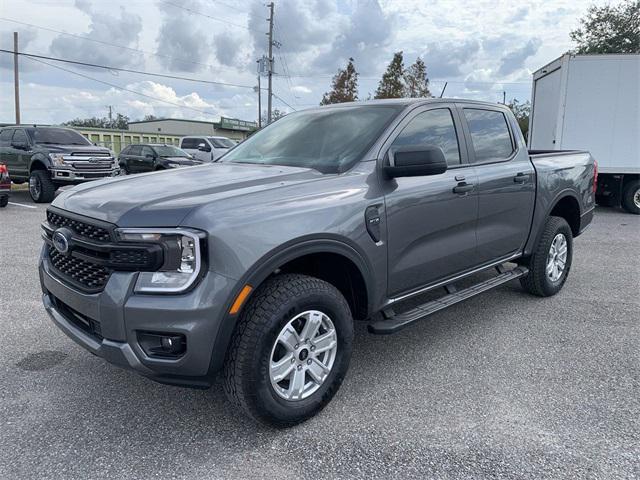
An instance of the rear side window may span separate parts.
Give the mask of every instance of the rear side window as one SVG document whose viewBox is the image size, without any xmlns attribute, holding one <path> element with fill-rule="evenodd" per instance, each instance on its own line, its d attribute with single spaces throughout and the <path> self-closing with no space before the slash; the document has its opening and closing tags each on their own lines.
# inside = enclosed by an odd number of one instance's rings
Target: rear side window
<svg viewBox="0 0 640 480">
<path fill-rule="evenodd" d="M 458 165 L 461 163 L 458 142 L 455 128 L 452 116 L 449 109 L 436 109 L 423 112 L 414 117 L 404 128 L 394 141 L 392 146 L 418 145 L 433 145 L 439 147 L 443 150 L 448 166 Z"/>
<path fill-rule="evenodd" d="M 508 159 L 512 154 L 514 150 L 510 133 L 505 116 L 502 112 L 478 109 L 469 109 L 465 108 L 464 113 L 469 129 L 474 150 L 476 162 L 497 161 Z"/>
<path fill-rule="evenodd" d="M 120 153 L 120 155 L 128 155 L 129 153 L 130 147 L 125 147 Z"/>
<path fill-rule="evenodd" d="M 0 132 L 0 146 L 10 146 L 11 142 L 11 138 L 13 134 L 13 129 L 5 129 L 1 131 Z"/>
<path fill-rule="evenodd" d="M 183 138 L 181 148 L 193 149 L 197 149 L 199 144 L 203 143 L 206 145 L 205 139 L 201 138 Z"/>
</svg>

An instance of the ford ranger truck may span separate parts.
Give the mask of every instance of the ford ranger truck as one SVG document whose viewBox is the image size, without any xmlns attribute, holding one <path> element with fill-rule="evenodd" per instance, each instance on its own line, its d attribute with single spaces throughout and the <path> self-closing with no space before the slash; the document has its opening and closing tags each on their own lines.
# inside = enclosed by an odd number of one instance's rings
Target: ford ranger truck
<svg viewBox="0 0 640 480">
<path fill-rule="evenodd" d="M 20 125 L 3 127 L 0 131 L 0 162 L 5 163 L 15 184 L 29 182 L 29 193 L 35 203 L 47 203 L 52 201 L 58 188 L 67 185 L 74 185 L 96 179 L 118 175 L 120 170 L 116 160 L 108 148 L 95 146 L 79 133 L 72 129 L 57 127 L 27 126 Z"/>
<path fill-rule="evenodd" d="M 430 99 L 397 99 L 326 106 L 292 113 L 261 130 L 213 164 L 93 182 L 65 191 L 55 199 L 42 226 L 44 242 L 39 264 L 44 306 L 55 324 L 82 347 L 112 363 L 163 383 L 207 388 L 221 371 L 227 397 L 254 419 L 280 427 L 297 424 L 319 412 L 330 401 L 346 377 L 353 345 L 354 321 L 366 321 L 372 334 L 389 334 L 409 326 L 442 309 L 517 278 L 525 290 L 543 298 L 560 292 L 572 266 L 573 242 L 591 222 L 594 209 L 595 163 L 587 151 L 528 151 L 513 114 L 502 105 L 462 100 Z"/>
</svg>

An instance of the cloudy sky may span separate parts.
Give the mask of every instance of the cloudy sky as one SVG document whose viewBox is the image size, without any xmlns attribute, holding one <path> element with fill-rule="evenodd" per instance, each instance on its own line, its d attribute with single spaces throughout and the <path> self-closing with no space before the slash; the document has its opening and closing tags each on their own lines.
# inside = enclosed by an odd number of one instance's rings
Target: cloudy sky
<svg viewBox="0 0 640 480">
<path fill-rule="evenodd" d="M 13 49 L 12 31 L 19 31 L 21 52 L 142 71 L 236 85 L 211 84 L 92 68 L 43 60 L 21 59 L 21 106 L 23 123 L 58 123 L 77 117 L 106 116 L 109 104 L 115 110 L 137 120 L 147 114 L 165 117 L 217 120 L 221 115 L 250 120 L 257 119 L 256 61 L 267 49 L 268 11 L 263 2 L 247 0 L 0 0 L 0 49 Z M 439 93 L 447 81 L 446 95 L 500 102 L 504 90 L 508 98 L 528 99 L 530 95 L 530 73 L 573 47 L 568 35 L 593 0 L 530 0 L 526 2 L 421 0 L 275 0 L 275 59 L 274 106 L 286 111 L 317 105 L 335 73 L 352 56 L 361 75 L 359 85 L 360 99 L 375 91 L 379 79 L 394 51 L 403 50 L 406 66 L 420 56 L 427 65 L 432 92 Z M 14 121 L 12 55 L 0 52 L 0 122 Z"/>
</svg>

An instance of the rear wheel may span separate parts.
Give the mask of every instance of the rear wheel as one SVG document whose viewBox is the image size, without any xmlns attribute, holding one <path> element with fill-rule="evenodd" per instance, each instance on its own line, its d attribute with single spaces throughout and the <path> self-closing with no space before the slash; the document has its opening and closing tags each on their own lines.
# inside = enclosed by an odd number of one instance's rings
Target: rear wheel
<svg viewBox="0 0 640 480">
<path fill-rule="evenodd" d="M 532 256 L 523 263 L 527 265 L 529 269 L 528 275 L 520 279 L 522 286 L 532 294 L 545 297 L 554 295 L 559 292 L 566 280 L 572 264 L 572 231 L 565 219 L 551 216 L 547 221 L 540 239 Z"/>
<path fill-rule="evenodd" d="M 0 208 L 3 208 L 7 206 L 9 201 L 9 196 L 7 195 L 2 195 L 4 196 L 0 196 Z"/>
<path fill-rule="evenodd" d="M 624 188 L 622 196 L 622 205 L 625 210 L 630 213 L 640 215 L 640 180 L 636 180 L 628 183 Z"/>
<path fill-rule="evenodd" d="M 353 322 L 348 304 L 342 295 L 333 285 L 316 278 L 294 274 L 284 274 L 272 278 L 258 289 L 242 313 L 228 351 L 224 369 L 225 391 L 230 401 L 258 421 L 278 427 L 295 425 L 315 415 L 330 401 L 341 385 L 349 365 L 353 336 Z"/>
<path fill-rule="evenodd" d="M 49 203 L 54 199 L 57 188 L 51 179 L 48 172 L 44 170 L 34 170 L 29 177 L 29 192 L 34 202 L 39 203 Z"/>
</svg>

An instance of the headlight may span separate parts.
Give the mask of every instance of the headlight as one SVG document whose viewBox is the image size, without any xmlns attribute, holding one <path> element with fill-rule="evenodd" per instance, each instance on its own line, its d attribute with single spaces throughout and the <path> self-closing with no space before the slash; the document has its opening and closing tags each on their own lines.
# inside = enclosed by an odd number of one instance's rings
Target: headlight
<svg viewBox="0 0 640 480">
<path fill-rule="evenodd" d="M 181 164 L 177 163 L 168 163 L 168 166 L 171 168 L 178 168 L 182 166 Z"/>
<path fill-rule="evenodd" d="M 141 293 L 178 293 L 183 292 L 189 288 L 199 276 L 202 263 L 200 243 L 200 239 L 204 237 L 204 233 L 186 229 L 117 229 L 118 239 L 123 242 L 148 243 L 160 244 L 163 248 L 164 258 L 164 265 L 156 272 L 139 272 L 134 291 Z"/>
<path fill-rule="evenodd" d="M 64 159 L 65 154 L 61 153 L 49 153 L 49 157 L 52 161 L 54 165 L 65 165 L 66 163 Z"/>
</svg>

